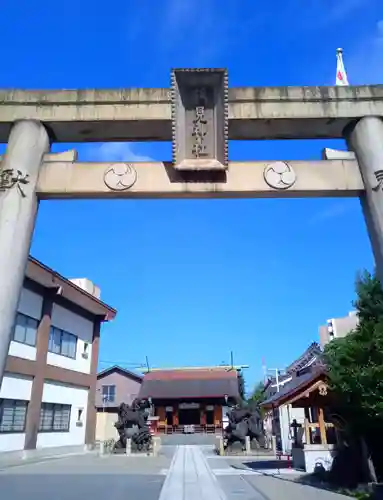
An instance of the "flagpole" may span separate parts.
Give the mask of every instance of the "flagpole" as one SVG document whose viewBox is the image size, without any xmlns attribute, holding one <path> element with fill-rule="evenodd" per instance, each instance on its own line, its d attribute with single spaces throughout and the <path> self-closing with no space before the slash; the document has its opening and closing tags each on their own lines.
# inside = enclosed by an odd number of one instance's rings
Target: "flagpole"
<svg viewBox="0 0 383 500">
<path fill-rule="evenodd" d="M 339 47 L 336 51 L 337 64 L 336 71 L 336 78 L 335 85 L 338 86 L 348 86 L 349 84 L 347 74 L 344 66 L 343 57 L 343 49 Z"/>
</svg>

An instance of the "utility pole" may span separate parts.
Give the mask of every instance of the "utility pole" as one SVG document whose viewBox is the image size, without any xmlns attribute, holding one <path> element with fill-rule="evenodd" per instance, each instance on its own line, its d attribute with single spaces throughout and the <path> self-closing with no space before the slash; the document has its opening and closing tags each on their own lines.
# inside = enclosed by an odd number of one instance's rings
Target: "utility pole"
<svg viewBox="0 0 383 500">
<path fill-rule="evenodd" d="M 284 427 L 283 408 L 279 407 L 279 421 L 280 435 L 282 443 L 282 449 L 284 446 L 283 439 L 284 433 L 283 431 Z M 281 392 L 280 391 L 280 377 L 279 379 L 280 374 L 283 370 L 276 368 L 271 368 L 266 370 L 275 373 L 275 378 L 277 393 Z"/>
</svg>

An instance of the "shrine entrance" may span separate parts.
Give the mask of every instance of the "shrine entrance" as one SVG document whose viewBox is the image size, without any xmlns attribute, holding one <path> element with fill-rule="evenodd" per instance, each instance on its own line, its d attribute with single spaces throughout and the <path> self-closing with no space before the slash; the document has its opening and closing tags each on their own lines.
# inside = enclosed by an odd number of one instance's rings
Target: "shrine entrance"
<svg viewBox="0 0 383 500">
<path fill-rule="evenodd" d="M 201 413 L 199 408 L 179 408 L 179 424 L 180 426 L 189 425 L 195 425 L 199 426 L 200 424 L 201 418 L 200 413 Z"/>
<path fill-rule="evenodd" d="M 361 199 L 376 262 L 378 276 L 383 279 L 383 195 L 382 191 L 383 139 L 383 86 L 345 87 L 228 88 L 228 72 L 223 69 L 181 69 L 172 71 L 172 89 L 144 89 L 60 91 L 3 91 L 0 106 L 0 141 L 7 142 L 6 153 L 0 164 L 0 277 L 5 286 L 0 286 L 0 382 L 3 375 L 29 252 L 39 200 L 95 198 L 221 198 L 347 196 Z M 315 138 L 346 138 L 352 153 L 327 152 L 323 161 L 230 162 L 228 158 L 228 140 L 293 139 L 310 139 Z M 173 146 L 173 162 L 78 162 L 75 150 L 51 155 L 51 142 L 170 141 Z"/>
</svg>

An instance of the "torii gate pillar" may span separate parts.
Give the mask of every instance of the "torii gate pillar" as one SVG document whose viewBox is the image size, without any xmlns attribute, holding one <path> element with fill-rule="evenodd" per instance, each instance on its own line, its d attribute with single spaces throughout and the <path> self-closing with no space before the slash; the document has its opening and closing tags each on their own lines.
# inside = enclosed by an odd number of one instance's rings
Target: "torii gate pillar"
<svg viewBox="0 0 383 500">
<path fill-rule="evenodd" d="M 38 201 L 35 192 L 38 177 L 44 154 L 49 150 L 50 145 L 48 135 L 44 127 L 40 122 L 31 120 L 22 120 L 15 123 L 11 130 L 5 156 L 0 167 L 0 388 L 2 382 L 10 343 L 25 274 L 28 257 L 37 213 Z"/>
<path fill-rule="evenodd" d="M 365 192 L 360 198 L 375 259 L 377 276 L 383 285 L 383 120 L 379 117 L 369 116 L 361 119 L 349 129 L 346 133 L 349 146 L 355 153 L 358 161 L 361 174 L 365 188 Z"/>
</svg>

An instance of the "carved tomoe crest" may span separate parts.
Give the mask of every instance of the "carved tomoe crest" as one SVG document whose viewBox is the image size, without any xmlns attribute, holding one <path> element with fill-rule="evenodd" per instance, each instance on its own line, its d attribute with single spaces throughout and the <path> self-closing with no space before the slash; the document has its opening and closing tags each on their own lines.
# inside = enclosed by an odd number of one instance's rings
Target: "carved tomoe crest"
<svg viewBox="0 0 383 500">
<path fill-rule="evenodd" d="M 267 184 L 271 187 L 275 189 L 282 190 L 287 189 L 293 186 L 296 180 L 296 176 L 295 172 L 291 166 L 287 163 L 281 161 L 277 161 L 266 166 L 264 173 L 264 178 Z"/>
<path fill-rule="evenodd" d="M 323 383 L 319 385 L 318 389 L 320 396 L 326 396 L 328 392 L 328 388 L 326 384 L 324 383 Z"/>
<path fill-rule="evenodd" d="M 104 174 L 104 182 L 106 186 L 110 189 L 114 191 L 123 191 L 128 189 L 132 187 L 135 183 L 137 179 L 137 173 L 133 166 L 134 165 L 123 163 L 117 163 L 109 166 L 106 170 Z"/>
</svg>

